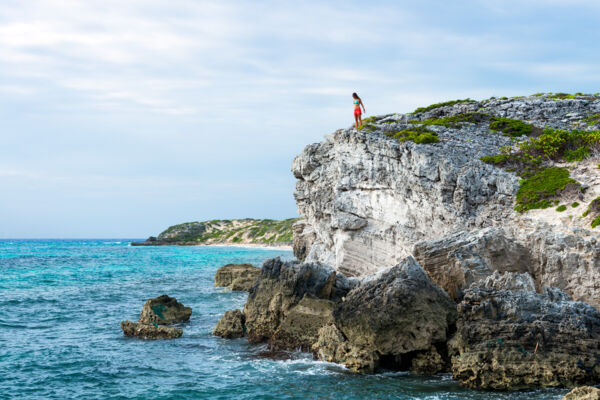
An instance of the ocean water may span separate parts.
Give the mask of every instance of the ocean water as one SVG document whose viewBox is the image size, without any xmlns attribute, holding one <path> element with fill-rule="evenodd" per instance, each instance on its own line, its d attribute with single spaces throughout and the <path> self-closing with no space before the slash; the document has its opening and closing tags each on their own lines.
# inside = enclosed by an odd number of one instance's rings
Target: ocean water
<svg viewBox="0 0 600 400">
<path fill-rule="evenodd" d="M 243 307 L 247 294 L 227 291 L 213 286 L 213 277 L 217 268 L 228 263 L 250 262 L 258 265 L 270 257 L 293 258 L 289 251 L 229 247 L 131 247 L 128 240 L 1 240 L 0 245 L 0 399 L 376 399 L 559 399 L 567 390 L 543 390 L 509 393 L 479 392 L 461 388 L 446 375 L 422 377 L 404 373 L 391 372 L 368 376 L 352 374 L 339 365 L 315 361 L 307 353 L 280 354 L 273 358 L 264 346 L 250 345 L 243 339 L 227 340 L 214 337 L 210 333 L 225 310 Z M 119 324 L 122 319 L 136 320 L 146 299 L 167 293 L 194 309 L 191 320 L 183 325 L 184 335 L 180 339 L 151 341 L 123 337 Z"/>
</svg>

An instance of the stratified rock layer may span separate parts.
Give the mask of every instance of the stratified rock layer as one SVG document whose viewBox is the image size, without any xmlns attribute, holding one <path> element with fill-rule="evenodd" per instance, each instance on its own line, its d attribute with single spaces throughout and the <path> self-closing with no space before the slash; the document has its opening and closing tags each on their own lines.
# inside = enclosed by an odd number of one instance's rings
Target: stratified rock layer
<svg viewBox="0 0 600 400">
<path fill-rule="evenodd" d="M 260 273 L 260 268 L 254 266 L 250 264 L 228 264 L 218 269 L 214 278 L 215 282 L 215 286 L 222 287 L 227 287 L 234 291 L 249 291 L 251 287 L 255 284 L 257 278 Z"/>
<path fill-rule="evenodd" d="M 552 386 L 557 387 L 594 383 L 600 381 L 600 312 L 585 303 L 570 301 L 566 294 L 557 289 L 546 289 L 542 295 L 534 292 L 473 288 L 465 291 L 464 298 L 458 307 L 457 337 L 452 340 L 459 353 L 452 358 L 452 375 L 463 385 L 480 389 L 517 389 Z"/>
</svg>

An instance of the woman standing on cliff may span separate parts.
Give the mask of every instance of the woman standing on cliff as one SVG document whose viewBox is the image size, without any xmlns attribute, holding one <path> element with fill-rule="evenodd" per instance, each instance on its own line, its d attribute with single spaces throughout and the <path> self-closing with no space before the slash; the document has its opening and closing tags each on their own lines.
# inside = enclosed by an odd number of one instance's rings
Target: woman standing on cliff
<svg viewBox="0 0 600 400">
<path fill-rule="evenodd" d="M 354 100 L 353 102 L 354 106 L 355 125 L 357 129 L 361 126 L 363 125 L 361 115 L 361 107 L 362 105 L 363 112 L 367 113 L 366 112 L 363 102 L 357 94 L 358 93 L 353 93 L 352 96 Z"/>
</svg>

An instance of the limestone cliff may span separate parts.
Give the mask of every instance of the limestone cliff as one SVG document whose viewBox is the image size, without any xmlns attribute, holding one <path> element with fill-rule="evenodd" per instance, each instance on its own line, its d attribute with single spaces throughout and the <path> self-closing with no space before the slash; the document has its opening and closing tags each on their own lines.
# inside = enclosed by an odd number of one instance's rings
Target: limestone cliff
<svg viewBox="0 0 600 400">
<path fill-rule="evenodd" d="M 600 250 L 598 228 L 592 228 L 594 215 L 584 215 L 587 208 L 600 193 L 600 171 L 598 167 L 598 147 L 589 147 L 579 161 L 567 162 L 543 158 L 537 161 L 547 167 L 559 167 L 569 172 L 574 183 L 552 192 L 553 197 L 543 197 L 544 206 L 521 213 L 514 211 L 520 189 L 520 178 L 514 170 L 482 162 L 480 157 L 496 155 L 542 134 L 544 128 L 590 131 L 599 130 L 600 95 L 549 95 L 465 102 L 427 108 L 418 113 L 385 115 L 369 118 L 361 131 L 351 128 L 338 130 L 319 143 L 311 144 L 293 161 L 292 171 L 297 180 L 295 196 L 302 220 L 294 226 L 294 249 L 298 258 L 331 266 L 349 276 L 368 275 L 397 264 L 408 255 L 414 255 L 433 280 L 452 296 L 459 296 L 473 281 L 488 277 L 496 271 L 530 274 L 539 293 L 545 285 L 564 289 L 575 300 L 585 301 L 597 307 L 600 303 Z M 454 274 L 460 278 L 447 288 L 436 277 Z M 436 140 L 420 140 L 415 136 L 423 132 Z M 561 203 L 566 203 L 564 208 L 554 208 Z M 520 137 L 519 129 L 527 132 Z"/>
</svg>

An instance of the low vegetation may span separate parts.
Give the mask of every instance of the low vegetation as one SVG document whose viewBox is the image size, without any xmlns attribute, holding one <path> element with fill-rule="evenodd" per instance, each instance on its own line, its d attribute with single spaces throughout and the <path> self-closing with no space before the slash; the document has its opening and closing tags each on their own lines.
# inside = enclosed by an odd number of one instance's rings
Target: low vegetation
<svg viewBox="0 0 600 400">
<path fill-rule="evenodd" d="M 585 118 L 584 121 L 587 122 L 588 125 L 592 126 L 596 125 L 600 125 L 600 113 L 595 113 L 597 114 L 592 114 Z"/>
<path fill-rule="evenodd" d="M 538 129 L 520 120 L 500 117 L 485 113 L 477 112 L 461 113 L 455 115 L 439 118 L 433 118 L 422 121 L 410 121 L 411 124 L 434 125 L 443 126 L 449 128 L 460 128 L 461 123 L 488 123 L 490 130 L 503 133 L 506 136 L 517 137 L 530 135 Z"/>
<path fill-rule="evenodd" d="M 299 219 L 297 218 L 282 220 L 258 219 L 224 220 L 215 220 L 200 222 L 192 222 L 175 225 L 170 227 L 164 231 L 158 236 L 157 241 L 162 242 L 168 242 L 194 244 L 243 243 L 256 244 L 290 244 L 293 240 L 293 236 L 292 225 Z"/>
<path fill-rule="evenodd" d="M 558 167 L 548 167 L 546 168 L 541 168 L 533 175 L 521 181 L 521 184 L 516 196 L 516 204 L 515 211 L 524 212 L 532 209 L 547 208 L 553 205 L 552 200 L 564 190 L 568 184 L 579 185 L 577 181 L 569 177 L 569 172 L 567 169 Z"/>
<path fill-rule="evenodd" d="M 475 102 L 474 100 L 470 99 L 465 99 L 461 100 L 455 100 L 438 103 L 423 107 L 418 108 L 410 114 L 412 114 L 423 113 L 434 109 L 448 106 L 452 106 L 456 104 L 464 103 Z"/>
<path fill-rule="evenodd" d="M 566 205 L 561 205 L 557 207 L 556 210 L 558 212 L 562 212 L 566 210 L 567 209 Z"/>
<path fill-rule="evenodd" d="M 434 143 L 439 142 L 439 138 L 435 132 L 423 126 L 416 126 L 401 131 L 395 132 L 389 132 L 385 135 L 395 138 L 401 142 L 408 141 L 412 141 L 417 144 L 423 144 Z"/>
</svg>

